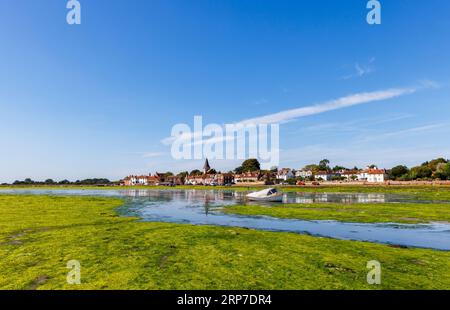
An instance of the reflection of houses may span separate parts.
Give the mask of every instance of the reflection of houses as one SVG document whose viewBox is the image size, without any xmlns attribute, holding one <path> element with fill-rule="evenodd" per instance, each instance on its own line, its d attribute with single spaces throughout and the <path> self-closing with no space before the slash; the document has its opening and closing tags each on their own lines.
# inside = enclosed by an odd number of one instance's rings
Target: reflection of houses
<svg viewBox="0 0 450 310">
<path fill-rule="evenodd" d="M 366 195 L 360 195 L 362 194 L 357 195 L 357 202 L 360 203 L 384 203 L 386 202 L 386 198 L 384 194 L 370 194 L 370 193 Z"/>
<path fill-rule="evenodd" d="M 278 171 L 276 179 L 286 181 L 289 179 L 291 179 L 295 177 L 295 176 L 291 169 L 287 168 L 283 168 Z"/>
</svg>

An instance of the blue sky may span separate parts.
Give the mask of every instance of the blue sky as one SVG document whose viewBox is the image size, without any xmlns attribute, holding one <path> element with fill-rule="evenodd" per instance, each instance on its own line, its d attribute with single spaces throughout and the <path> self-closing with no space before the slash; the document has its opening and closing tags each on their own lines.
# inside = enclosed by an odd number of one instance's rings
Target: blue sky
<svg viewBox="0 0 450 310">
<path fill-rule="evenodd" d="M 0 0 L 0 182 L 26 178 L 80 179 L 90 177 L 120 178 L 128 174 L 188 170 L 201 167 L 201 161 L 174 161 L 170 155 L 170 147 L 160 142 L 170 135 L 172 126 L 178 123 L 192 124 L 194 115 L 202 115 L 206 123 L 229 123 L 325 103 L 355 94 L 401 90 L 410 90 L 390 98 L 295 118 L 280 127 L 281 166 L 298 168 L 326 157 L 334 164 L 363 166 L 374 163 L 386 168 L 401 163 L 413 165 L 438 156 L 450 157 L 449 135 L 450 131 L 450 1 L 382 0 L 382 24 L 375 26 L 366 24 L 366 0 L 342 1 L 170 0 L 146 1 L 82 0 L 82 25 L 69 26 L 66 22 L 65 0 Z M 237 166 L 235 161 L 219 161 L 211 165 L 227 171 Z"/>
</svg>

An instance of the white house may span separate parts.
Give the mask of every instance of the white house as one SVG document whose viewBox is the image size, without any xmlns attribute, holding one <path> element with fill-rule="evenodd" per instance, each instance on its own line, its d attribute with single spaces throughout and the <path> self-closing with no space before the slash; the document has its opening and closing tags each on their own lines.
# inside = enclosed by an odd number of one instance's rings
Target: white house
<svg viewBox="0 0 450 310">
<path fill-rule="evenodd" d="M 291 169 L 287 168 L 282 168 L 284 169 L 279 170 L 277 174 L 277 179 L 280 180 L 286 181 L 295 177 L 295 176 Z"/>
<path fill-rule="evenodd" d="M 247 173 L 238 174 L 234 175 L 234 182 L 239 183 L 248 183 L 257 182 L 260 180 L 261 174 L 258 172 L 245 172 Z"/>
<path fill-rule="evenodd" d="M 129 176 L 124 179 L 124 184 L 127 186 L 146 185 L 144 186 L 148 185 L 148 180 L 149 176 Z"/>
<path fill-rule="evenodd" d="M 325 181 L 331 181 L 331 180 L 334 175 L 334 174 L 328 171 L 320 171 L 315 174 L 315 179 L 317 180 L 321 179 Z"/>
<path fill-rule="evenodd" d="M 368 167 L 364 170 L 359 172 L 357 176 L 359 181 L 362 181 L 372 183 L 382 183 L 386 181 L 387 179 L 387 175 L 386 170 L 382 169 L 378 169 L 377 167 L 371 168 Z"/>
<path fill-rule="evenodd" d="M 369 171 L 368 174 L 367 182 L 372 183 L 382 183 L 386 181 L 387 179 L 387 175 L 385 170 L 379 169 L 373 169 Z"/>
<path fill-rule="evenodd" d="M 295 174 L 296 177 L 300 177 L 305 179 L 310 178 L 313 174 L 314 173 L 310 170 L 303 169 L 296 171 Z"/>
<path fill-rule="evenodd" d="M 359 176 L 359 171 L 355 170 L 349 170 L 341 173 L 340 175 L 348 181 L 352 181 L 357 180 L 359 179 L 358 174 Z"/>
</svg>

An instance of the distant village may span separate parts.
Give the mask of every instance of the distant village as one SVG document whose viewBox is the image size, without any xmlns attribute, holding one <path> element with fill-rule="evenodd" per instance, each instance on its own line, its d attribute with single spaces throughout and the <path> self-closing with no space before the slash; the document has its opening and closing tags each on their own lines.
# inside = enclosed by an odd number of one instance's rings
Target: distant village
<svg viewBox="0 0 450 310">
<path fill-rule="evenodd" d="M 274 167 L 268 170 L 262 170 L 257 159 L 247 159 L 238 167 L 232 171 L 224 173 L 211 168 L 209 161 L 206 159 L 202 169 L 197 169 L 176 174 L 169 172 L 144 175 L 131 175 L 117 181 L 111 181 L 105 178 L 95 178 L 79 180 L 72 182 L 66 179 L 59 181 L 48 179 L 44 181 L 35 181 L 30 178 L 21 181 L 17 180 L 10 184 L 1 182 L 0 186 L 16 185 L 21 186 L 55 186 L 68 186 L 72 185 L 79 186 L 173 186 L 188 185 L 211 186 L 227 186 L 238 185 L 243 186 L 266 185 L 319 185 L 323 183 L 338 184 L 391 184 L 407 184 L 430 183 L 435 184 L 450 185 L 450 159 L 438 158 L 410 168 L 404 165 L 398 165 L 389 169 L 382 169 L 373 164 L 363 168 L 348 168 L 340 166 L 330 167 L 330 161 L 326 159 L 321 160 L 318 164 L 311 164 L 299 169 L 283 168 Z"/>
<path fill-rule="evenodd" d="M 336 167 L 332 169 L 328 167 L 329 161 L 325 160 L 320 162 L 319 165 L 310 165 L 298 170 L 287 168 L 274 168 L 270 170 L 261 170 L 256 159 L 251 159 L 244 162 L 242 166 L 231 172 L 224 173 L 218 172 L 210 166 L 208 159 L 206 159 L 202 170 L 194 170 L 189 173 L 186 172 L 175 175 L 171 173 L 158 173 L 146 175 L 131 175 L 126 177 L 121 181 L 121 185 L 126 186 L 166 186 L 189 185 L 218 186 L 245 185 L 304 185 L 308 182 L 330 182 L 334 181 L 345 182 L 355 182 L 382 183 L 388 180 L 388 171 L 385 169 L 380 169 L 374 165 L 361 169 L 356 168 L 352 169 L 347 169 L 343 167 Z"/>
</svg>

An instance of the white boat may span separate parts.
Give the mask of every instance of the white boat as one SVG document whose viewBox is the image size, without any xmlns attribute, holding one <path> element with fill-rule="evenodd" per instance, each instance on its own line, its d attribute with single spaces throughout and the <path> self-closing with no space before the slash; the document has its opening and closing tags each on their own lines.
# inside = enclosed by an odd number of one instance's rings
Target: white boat
<svg viewBox="0 0 450 310">
<path fill-rule="evenodd" d="M 283 196 L 283 194 L 278 192 L 277 189 L 273 188 L 269 188 L 257 192 L 251 193 L 246 196 L 249 200 L 254 201 L 259 201 L 278 202 L 282 202 Z"/>
</svg>

